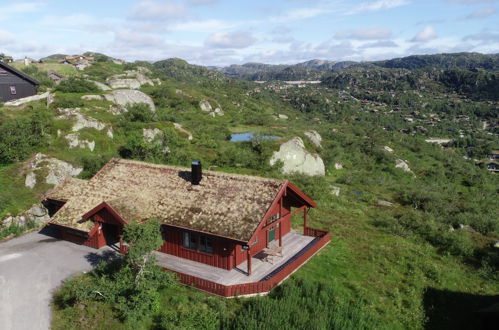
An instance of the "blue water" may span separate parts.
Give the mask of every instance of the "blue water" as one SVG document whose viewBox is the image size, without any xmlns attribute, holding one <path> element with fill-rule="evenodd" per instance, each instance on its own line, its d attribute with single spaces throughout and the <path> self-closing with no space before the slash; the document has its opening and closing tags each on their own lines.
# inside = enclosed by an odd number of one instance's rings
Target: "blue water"
<svg viewBox="0 0 499 330">
<path fill-rule="evenodd" d="M 230 141 L 234 142 L 245 141 L 249 141 L 254 137 L 254 133 L 252 132 L 246 132 L 244 133 L 239 133 L 231 134 L 231 138 Z M 269 135 L 265 135 L 261 137 L 264 139 L 279 139 L 282 137 L 278 136 Z"/>
</svg>

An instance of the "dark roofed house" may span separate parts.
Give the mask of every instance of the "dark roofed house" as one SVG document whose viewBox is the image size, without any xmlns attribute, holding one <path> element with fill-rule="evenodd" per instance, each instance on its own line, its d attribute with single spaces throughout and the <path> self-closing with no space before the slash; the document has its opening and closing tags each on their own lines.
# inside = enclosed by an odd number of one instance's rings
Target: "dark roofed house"
<svg viewBox="0 0 499 330">
<path fill-rule="evenodd" d="M 39 84 L 39 82 L 22 72 L 6 64 L 7 63 L 0 62 L 0 102 L 6 102 L 14 99 L 18 99 L 34 95 L 37 93 L 37 89 L 36 89 Z"/>
<path fill-rule="evenodd" d="M 45 200 L 53 216 L 49 225 L 58 229 L 61 238 L 96 248 L 119 242 L 120 252 L 126 252 L 126 243 L 119 239 L 124 225 L 131 221 L 142 223 L 154 218 L 160 221 L 164 243 L 157 254 L 159 264 L 165 268 L 176 272 L 183 283 L 226 297 L 232 296 L 265 293 L 292 273 L 330 241 L 330 232 L 307 227 L 307 215 L 309 207 L 316 207 L 316 203 L 288 181 L 208 171 L 201 171 L 199 162 L 194 162 L 191 169 L 119 159 L 113 159 L 89 180 L 68 179 L 49 193 Z M 303 235 L 291 230 L 291 217 L 299 212 L 303 213 Z"/>
</svg>

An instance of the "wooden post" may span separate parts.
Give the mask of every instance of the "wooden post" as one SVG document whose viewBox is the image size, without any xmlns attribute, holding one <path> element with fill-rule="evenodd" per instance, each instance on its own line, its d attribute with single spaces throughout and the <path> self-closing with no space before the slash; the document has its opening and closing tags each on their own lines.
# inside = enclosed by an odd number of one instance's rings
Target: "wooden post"
<svg viewBox="0 0 499 330">
<path fill-rule="evenodd" d="M 251 274 L 251 258 L 250 249 L 248 245 L 247 254 L 247 268 L 248 276 L 252 275 Z"/>
<path fill-rule="evenodd" d="M 304 235 L 306 235 L 307 229 L 306 231 L 307 227 L 307 214 L 308 208 L 305 208 L 304 211 L 304 226 L 303 224 L 304 230 Z"/>
<path fill-rule="evenodd" d="M 282 223 L 280 223 L 277 225 L 279 229 L 279 247 L 282 247 Z"/>
</svg>

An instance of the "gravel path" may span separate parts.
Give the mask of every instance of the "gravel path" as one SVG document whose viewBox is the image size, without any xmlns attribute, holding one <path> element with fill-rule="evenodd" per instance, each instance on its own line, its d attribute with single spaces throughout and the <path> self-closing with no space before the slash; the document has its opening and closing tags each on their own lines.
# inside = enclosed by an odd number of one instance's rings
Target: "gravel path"
<svg viewBox="0 0 499 330">
<path fill-rule="evenodd" d="M 50 329 L 50 303 L 52 294 L 64 279 L 81 272 L 90 270 L 98 263 L 102 256 L 110 253 L 110 249 L 103 249 L 97 250 L 92 248 L 53 238 L 48 230 L 44 230 L 45 233 L 33 232 L 0 244 L 0 330 Z"/>
</svg>

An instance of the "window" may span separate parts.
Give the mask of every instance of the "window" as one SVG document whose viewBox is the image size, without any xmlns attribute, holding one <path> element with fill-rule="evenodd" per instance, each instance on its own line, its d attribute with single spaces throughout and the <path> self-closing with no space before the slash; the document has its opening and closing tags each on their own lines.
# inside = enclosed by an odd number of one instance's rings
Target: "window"
<svg viewBox="0 0 499 330">
<path fill-rule="evenodd" d="M 192 249 L 195 250 L 197 249 L 197 235 L 193 233 L 188 232 L 184 232 L 183 246 L 186 248 Z"/>
<path fill-rule="evenodd" d="M 16 95 L 16 86 L 10 86 L 10 91 L 11 95 Z"/>
<path fill-rule="evenodd" d="M 213 252 L 213 247 L 212 240 L 211 238 L 207 236 L 201 235 L 200 238 L 200 251 L 212 254 Z"/>
<path fill-rule="evenodd" d="M 279 219 L 280 218 L 280 214 L 278 211 L 278 213 L 274 215 L 269 217 L 268 222 L 269 224 Z"/>
<path fill-rule="evenodd" d="M 212 254 L 213 252 L 213 242 L 211 237 L 204 235 L 199 235 L 195 233 L 187 232 L 183 232 L 183 247 L 190 249 Z"/>
</svg>

